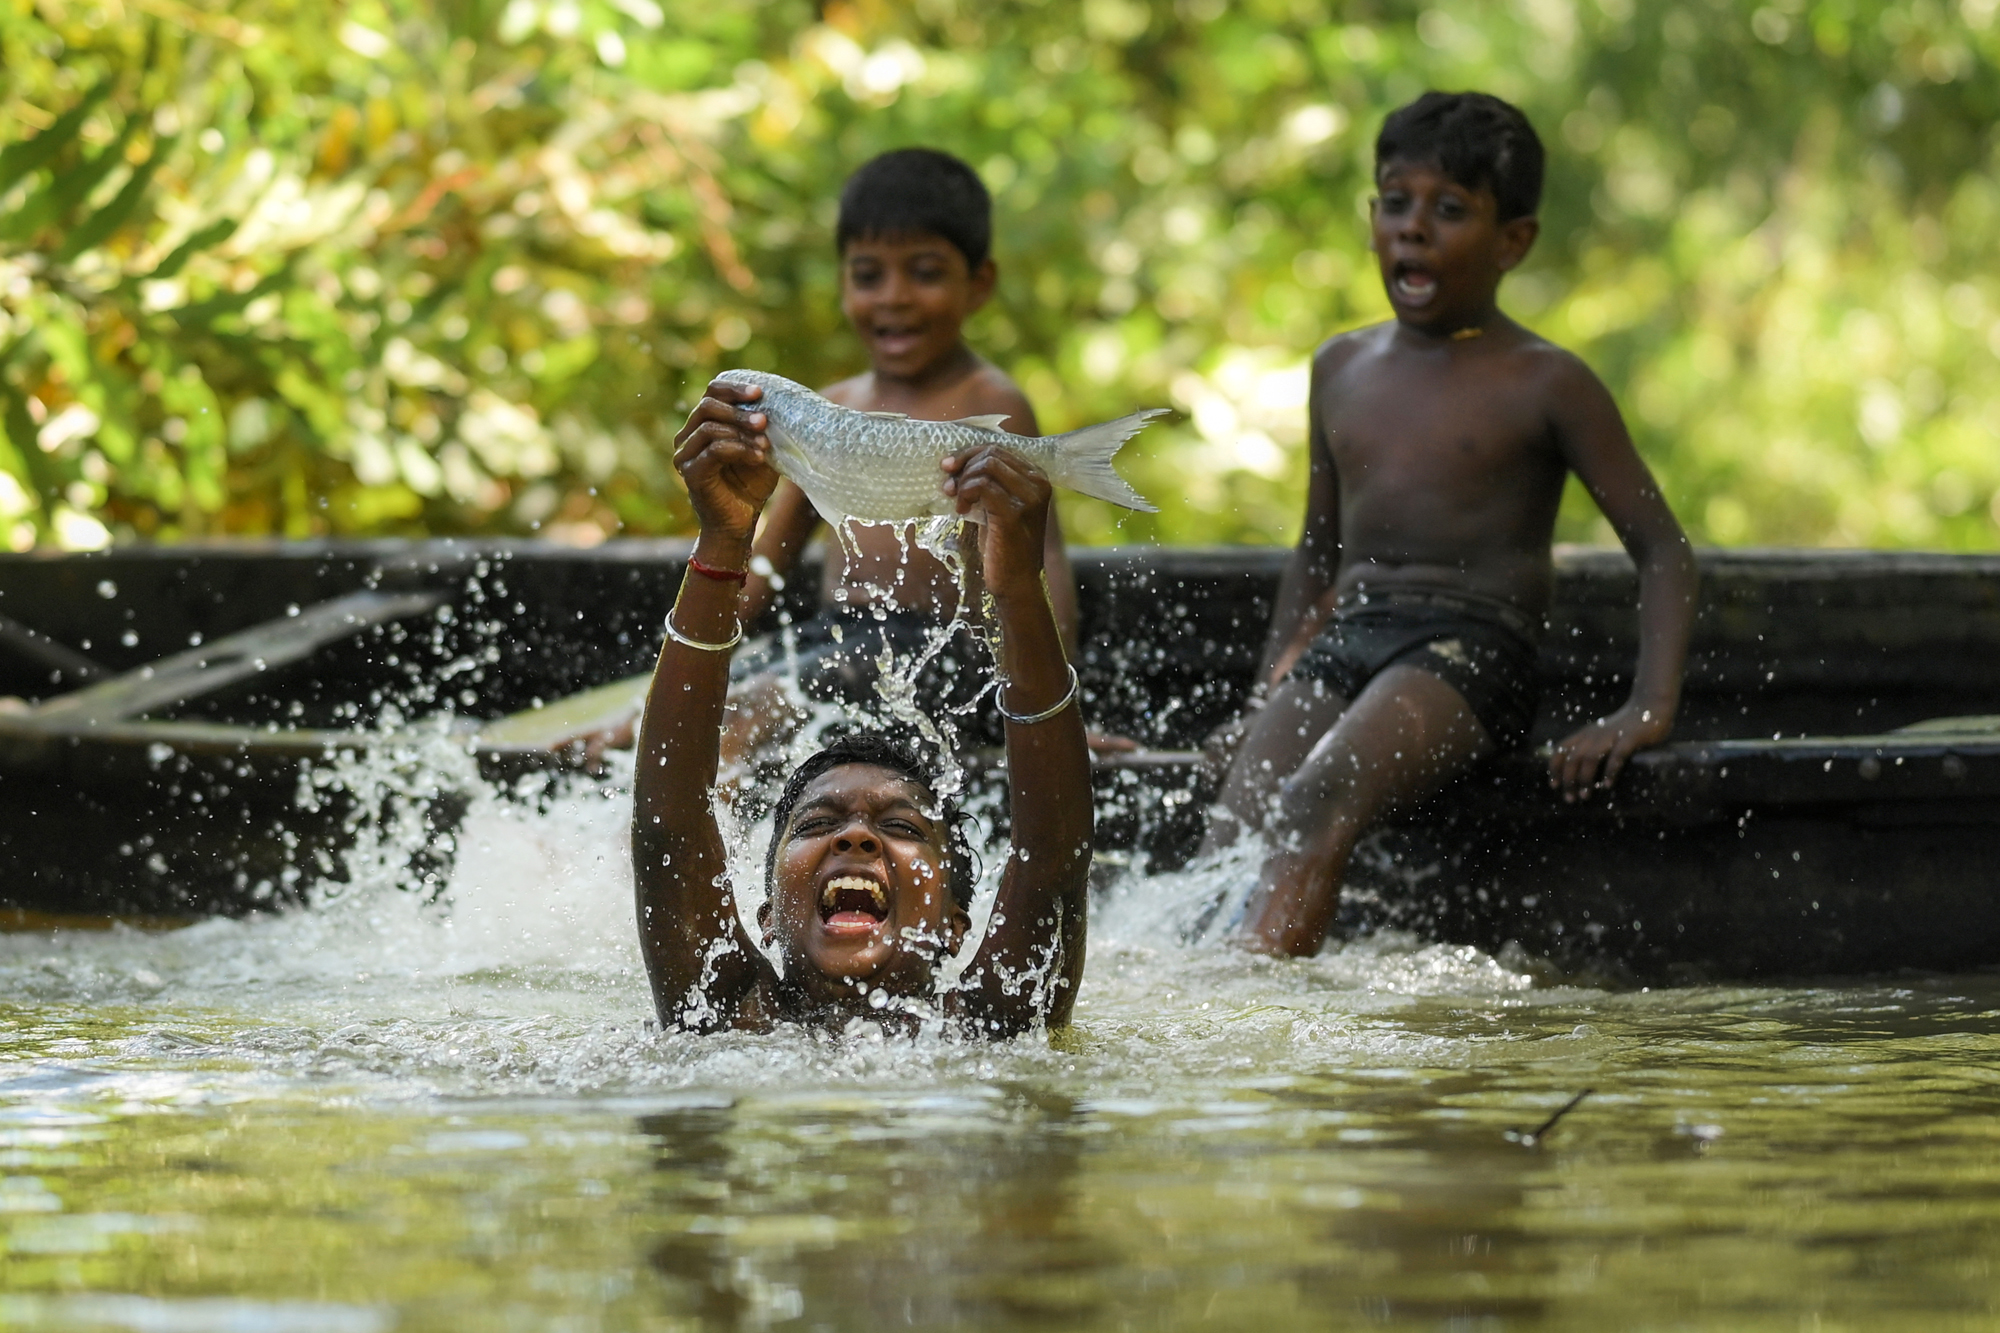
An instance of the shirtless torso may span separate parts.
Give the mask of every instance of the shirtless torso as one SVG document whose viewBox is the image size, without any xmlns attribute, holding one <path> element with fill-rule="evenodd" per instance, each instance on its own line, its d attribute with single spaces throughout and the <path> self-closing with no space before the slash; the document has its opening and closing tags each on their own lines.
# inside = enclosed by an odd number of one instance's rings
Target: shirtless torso
<svg viewBox="0 0 2000 1333">
<path fill-rule="evenodd" d="M 1551 542 L 1568 465 L 1551 400 L 1584 398 L 1595 381 L 1575 357 L 1504 318 L 1477 338 L 1441 341 L 1382 323 L 1327 342 L 1314 369 L 1320 408 L 1314 424 L 1315 453 L 1329 463 L 1339 499 L 1334 591 L 1341 596 L 1367 588 L 1452 588 L 1512 603 L 1534 619 L 1547 609 Z M 1448 375 L 1455 392 L 1435 392 Z"/>
</svg>

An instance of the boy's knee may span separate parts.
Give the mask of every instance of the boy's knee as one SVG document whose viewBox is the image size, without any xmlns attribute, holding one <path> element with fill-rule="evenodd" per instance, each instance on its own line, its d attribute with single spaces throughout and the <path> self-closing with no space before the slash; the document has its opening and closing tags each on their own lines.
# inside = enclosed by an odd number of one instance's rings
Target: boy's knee
<svg viewBox="0 0 2000 1333">
<path fill-rule="evenodd" d="M 1358 762 L 1308 766 L 1278 785 L 1274 800 L 1274 812 L 1279 828 L 1308 833 L 1321 827 L 1365 823 L 1372 812 L 1373 801 L 1365 783 L 1360 780 L 1361 772 Z"/>
</svg>

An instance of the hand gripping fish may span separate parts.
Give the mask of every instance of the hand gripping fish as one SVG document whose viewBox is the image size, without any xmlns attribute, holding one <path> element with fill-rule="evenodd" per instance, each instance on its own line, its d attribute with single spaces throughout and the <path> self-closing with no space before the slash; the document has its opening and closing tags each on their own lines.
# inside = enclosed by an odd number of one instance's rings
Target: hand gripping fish
<svg viewBox="0 0 2000 1333">
<path fill-rule="evenodd" d="M 1055 484 L 1137 511 L 1158 511 L 1116 473 L 1110 461 L 1124 442 L 1165 409 L 1152 409 L 1059 435 L 1039 437 L 1018 436 L 1001 429 L 1002 413 L 947 422 L 916 420 L 899 413 L 863 412 L 838 405 L 789 379 L 763 372 L 733 369 L 715 377 L 724 382 L 761 388 L 762 398 L 737 410 L 742 414 L 763 412 L 777 470 L 798 485 L 826 521 L 894 522 L 954 513 L 954 501 L 940 491 L 942 458 L 984 443 L 998 442 L 1041 468 Z"/>
</svg>

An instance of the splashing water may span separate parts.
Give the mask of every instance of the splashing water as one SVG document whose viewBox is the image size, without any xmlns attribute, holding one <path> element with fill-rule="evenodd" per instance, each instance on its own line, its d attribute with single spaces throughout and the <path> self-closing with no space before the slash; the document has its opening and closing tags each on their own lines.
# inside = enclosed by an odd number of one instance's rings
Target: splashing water
<svg viewBox="0 0 2000 1333">
<path fill-rule="evenodd" d="M 18 1003 L 189 1006 L 257 1020 L 207 1052 L 297 1072 L 381 1079 L 392 1094 L 584 1093 L 685 1087 L 713 1081 L 781 1086 L 807 1072 L 844 1080 L 854 1072 L 848 1056 L 807 1035 L 692 1037 L 650 1031 L 651 1003 L 635 937 L 628 843 L 631 755 L 614 755 L 609 776 L 503 791 L 481 780 L 466 751 L 441 730 L 421 744 L 371 750 L 315 770 L 307 781 L 315 794 L 337 787 L 355 798 L 355 836 L 344 879 L 321 882 L 310 908 L 240 920 L 213 919 L 178 931 L 0 935 L 0 978 Z M 1219 1000 L 1263 1005 L 1274 969 L 1181 940 L 1187 921 L 1235 869 L 1229 865 L 1165 876 L 1125 875 L 1096 905 L 1082 1013 L 1188 993 L 1190 974 L 1209 978 Z M 1527 983 L 1476 952 L 1395 939 L 1352 948 L 1283 974 L 1286 995 L 1379 988 L 1385 975 L 1423 991 L 1514 993 Z M 769 822 L 730 830 L 731 870 L 746 920 L 755 919 Z M 889 1044 L 868 1066 L 946 1067 L 964 1057 L 958 1042 Z M 449 791 L 465 802 L 444 870 L 425 859 L 439 844 L 428 813 Z M 990 847 L 983 857 L 973 942 L 984 928 L 1004 856 Z M 1045 1039 L 1028 1039 L 1002 1058 L 1036 1064 L 1047 1057 Z"/>
<path fill-rule="evenodd" d="M 949 801 L 963 792 L 967 778 L 961 759 L 962 745 L 941 726 L 933 710 L 919 705 L 919 680 L 961 634 L 985 642 L 989 679 L 969 698 L 943 706 L 942 717 L 969 721 L 992 686 L 990 664 L 999 661 L 998 645 L 981 634 L 981 626 L 995 626 L 996 618 L 987 607 L 978 625 L 967 616 L 968 570 L 960 544 L 964 521 L 950 515 L 891 525 L 901 554 L 891 586 L 864 581 L 857 585 L 877 622 L 886 618 L 887 608 L 901 603 L 897 594 L 907 575 L 913 548 L 930 556 L 944 567 L 959 590 L 948 618 L 930 629 L 920 650 L 900 655 L 885 638 L 875 657 L 874 706 L 847 705 L 831 712 L 806 698 L 797 688 L 797 661 L 793 642 L 787 637 L 785 656 L 789 703 L 809 721 L 795 737 L 784 758 L 792 767 L 818 748 L 828 730 L 837 723 L 901 726 L 920 737 L 938 764 L 936 794 Z M 855 519 L 844 519 L 832 527 L 851 567 L 861 566 Z"/>
</svg>

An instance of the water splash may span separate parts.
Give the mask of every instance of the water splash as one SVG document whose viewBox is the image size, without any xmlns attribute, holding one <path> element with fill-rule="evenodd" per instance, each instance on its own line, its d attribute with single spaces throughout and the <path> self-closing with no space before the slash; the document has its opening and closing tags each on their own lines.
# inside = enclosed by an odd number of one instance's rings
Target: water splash
<svg viewBox="0 0 2000 1333">
<path fill-rule="evenodd" d="M 74 1013 L 77 1047 L 47 1057 L 182 1070 L 189 1095 L 226 1098 L 281 1084 L 353 1088 L 365 1098 L 527 1094 L 613 1095 L 707 1088 L 946 1086 L 1074 1066 L 1080 1039 L 1111 1086 L 1145 1082 L 1163 1061 L 1179 1069 L 1258 1059 L 1278 1069 L 1327 1056 L 1360 1039 L 1355 1016 L 1427 995 L 1502 998 L 1527 994 L 1528 979 L 1478 952 L 1387 935 L 1333 949 L 1317 960 L 1278 964 L 1182 937 L 1182 921 L 1240 871 L 1223 864 L 1158 875 L 1134 868 L 1097 897 L 1074 1035 L 969 1047 L 933 1023 L 898 1041 L 863 1023 L 843 1041 L 804 1030 L 695 1036 L 653 1030 L 651 999 L 637 945 L 628 854 L 630 757 L 620 757 L 605 780 L 571 779 L 528 800 L 465 775 L 462 757 L 441 746 L 424 751 L 439 767 L 429 779 L 411 779 L 407 752 L 346 770 L 348 782 L 423 794 L 452 782 L 471 791 L 441 885 L 394 866 L 426 836 L 412 819 L 389 820 L 344 880 L 326 882 L 309 908 L 155 934 L 126 930 L 0 936 L 0 985 L 13 1001 Z M 766 828 L 732 829 L 729 840 L 741 911 L 755 913 Z M 987 852 L 975 912 L 990 912 L 1002 857 Z"/>
<path fill-rule="evenodd" d="M 964 519 L 950 515 L 890 525 L 901 554 L 890 586 L 864 580 L 855 585 L 865 598 L 868 610 L 878 622 L 886 620 L 890 608 L 905 604 L 899 592 L 906 579 L 913 550 L 929 555 L 945 568 L 958 592 L 948 616 L 931 628 L 917 651 L 901 653 L 885 638 L 875 657 L 874 704 L 845 706 L 834 716 L 848 725 L 897 727 L 919 737 L 937 765 L 937 795 L 954 800 L 966 789 L 968 775 L 962 762 L 963 742 L 940 721 L 971 719 L 993 686 L 992 665 L 999 660 L 998 645 L 987 628 L 997 623 L 989 608 L 978 622 L 968 617 L 969 568 L 961 545 Z M 986 680 L 968 697 L 937 709 L 921 706 L 920 681 L 961 636 L 983 643 Z M 812 752 L 833 723 L 822 712 L 803 730 L 787 759 L 794 764 Z M 850 568 L 863 567 L 855 520 L 847 518 L 832 526 Z M 786 658 L 792 681 L 788 697 L 810 714 L 809 704 L 796 689 L 796 656 Z"/>
<path fill-rule="evenodd" d="M 925 1013 L 914 1036 L 888 1041 L 886 1025 L 859 1021 L 843 1040 L 803 1030 L 699 1036 L 658 1032 L 637 940 L 629 853 L 633 755 L 614 751 L 603 775 L 487 782 L 454 725 L 440 681 L 414 680 L 406 695 L 381 702 L 373 746 L 306 767 L 297 784 L 299 808 L 344 819 L 346 856 L 296 864 L 294 888 L 308 906 L 156 934 L 133 930 L 0 935 L 0 994 L 43 1011 L 32 1059 L 155 1071 L 176 1096 L 225 1099 L 281 1088 L 347 1088 L 371 1098 L 562 1093 L 597 1096 L 672 1090 L 909 1085 L 947 1087 L 1076 1066 L 1080 1050 L 1109 1086 L 1141 1085 L 1160 1071 L 1261 1059 L 1276 1069 L 1353 1047 L 1356 1015 L 1426 996 L 1521 997 L 1529 979 L 1482 954 L 1387 933 L 1290 964 L 1249 958 L 1223 946 L 1202 913 L 1220 899 L 1225 923 L 1255 877 L 1247 849 L 1167 873 L 1105 856 L 1092 906 L 1089 957 L 1072 1033 L 970 1047 Z M 915 680 L 957 634 L 977 634 L 963 599 L 917 654 L 883 654 L 879 699 L 865 709 L 814 703 L 796 694 L 796 645 L 783 629 L 795 700 L 809 721 L 784 751 L 795 765 L 831 726 L 894 719 L 942 733 L 916 702 Z M 942 979 L 957 985 L 990 924 L 1006 854 L 1001 786 L 973 781 L 950 744 L 936 747 L 948 766 L 939 794 L 962 799 L 980 861 L 971 932 Z M 752 800 L 721 812 L 738 907 L 754 941 L 769 817 Z M 903 531 L 900 540 L 937 556 L 965 585 L 959 523 L 946 519 Z M 1121 799 L 1159 806 L 1160 798 L 1133 791 Z M 864 589 L 882 603 L 894 589 Z"/>
</svg>

